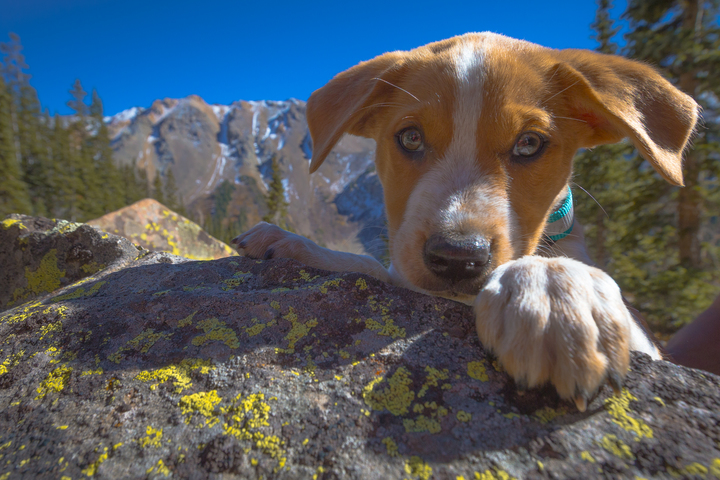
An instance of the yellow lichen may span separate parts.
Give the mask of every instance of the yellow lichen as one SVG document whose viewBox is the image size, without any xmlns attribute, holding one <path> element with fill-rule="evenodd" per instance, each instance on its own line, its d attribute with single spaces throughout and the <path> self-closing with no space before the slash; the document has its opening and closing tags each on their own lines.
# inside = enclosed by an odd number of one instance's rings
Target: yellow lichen
<svg viewBox="0 0 720 480">
<path fill-rule="evenodd" d="M 588 451 L 582 451 L 580 455 L 582 460 L 588 461 L 588 462 L 592 463 L 596 463 L 596 461 Z"/>
<path fill-rule="evenodd" d="M 82 470 L 82 473 L 89 477 L 94 476 L 97 472 L 99 467 L 102 463 L 108 459 L 107 447 L 105 447 L 103 452 L 96 461 L 91 464 L 85 469 Z"/>
<path fill-rule="evenodd" d="M 3 229 L 8 229 L 13 226 L 19 227 L 17 228 L 21 230 L 24 229 L 28 229 L 21 222 L 20 220 L 7 218 L 9 219 L 6 219 L 1 222 Z"/>
<path fill-rule="evenodd" d="M 382 443 L 386 446 L 387 454 L 392 457 L 397 457 L 399 456 L 398 447 L 396 443 L 392 437 L 385 437 L 382 441 Z"/>
<path fill-rule="evenodd" d="M 425 382 L 418 393 L 418 398 L 423 398 L 431 386 L 436 387 L 438 386 L 438 380 L 445 380 L 449 378 L 448 369 L 444 369 L 441 371 L 429 366 L 425 366 L 425 370 L 428 374 Z"/>
<path fill-rule="evenodd" d="M 146 472 L 146 474 L 152 473 L 154 469 L 158 475 L 169 476 L 171 472 L 170 471 L 168 467 L 164 465 L 164 463 L 162 459 L 160 459 L 153 467 L 149 468 Z"/>
<path fill-rule="evenodd" d="M 13 294 L 13 302 L 25 298 L 31 294 L 36 295 L 57 290 L 60 286 L 60 279 L 65 276 L 65 271 L 58 268 L 57 249 L 51 249 L 43 258 L 35 271 L 31 271 L 29 267 L 25 267 L 25 277 L 27 281 L 27 288 L 17 288 Z"/>
<path fill-rule="evenodd" d="M 403 425 L 406 432 L 424 432 L 426 431 L 432 434 L 439 433 L 441 430 L 441 426 L 438 420 L 433 418 L 427 417 L 424 415 L 420 415 L 414 419 L 403 419 Z"/>
<path fill-rule="evenodd" d="M 393 319 L 386 315 L 384 315 L 380 318 L 386 323 L 381 323 L 368 317 L 365 321 L 366 328 L 375 331 L 379 335 L 388 336 L 394 339 L 399 338 L 406 338 L 406 332 L 405 328 L 396 326 Z"/>
<path fill-rule="evenodd" d="M 635 458 L 629 446 L 619 439 L 615 435 L 609 434 L 604 436 L 600 444 L 604 449 L 613 454 L 623 459 L 632 460 Z"/>
<path fill-rule="evenodd" d="M 34 400 L 40 400 L 45 398 L 47 394 L 53 391 L 59 392 L 64 389 L 73 369 L 66 366 L 60 366 L 49 373 L 47 377 L 40 384 L 36 390 L 38 395 Z"/>
<path fill-rule="evenodd" d="M 198 330 L 202 329 L 205 335 L 198 335 L 192 339 L 192 344 L 196 346 L 201 346 L 210 341 L 220 341 L 232 349 L 235 349 L 239 347 L 239 342 L 235 331 L 227 327 L 225 322 L 220 321 L 216 318 L 211 318 L 198 322 L 197 328 Z"/>
<path fill-rule="evenodd" d="M 611 397 L 605 400 L 605 408 L 613 418 L 613 422 L 624 429 L 633 433 L 636 435 L 636 441 L 644 437 L 653 438 L 653 431 L 644 421 L 631 417 L 628 413 L 629 405 L 631 400 L 638 400 L 627 389 L 623 389 L 621 395 Z"/>
<path fill-rule="evenodd" d="M 362 290 L 366 290 L 368 287 L 366 282 L 364 278 L 358 278 L 356 281 L 355 286 L 357 286 L 362 292 Z"/>
<path fill-rule="evenodd" d="M 222 425 L 224 434 L 232 435 L 239 439 L 252 441 L 257 448 L 278 461 L 278 465 L 275 470 L 276 472 L 285 466 L 286 460 L 285 453 L 282 448 L 283 442 L 275 435 L 267 436 L 258 430 L 262 427 L 268 427 L 270 407 L 265 401 L 264 393 L 250 395 L 243 399 L 241 394 L 235 398 L 232 405 L 221 409 L 222 413 L 230 416 L 230 420 Z"/>
<path fill-rule="evenodd" d="M 481 473 L 475 472 L 474 477 L 475 480 L 516 480 L 508 474 L 504 470 L 495 469 L 495 471 L 487 470 Z"/>
<path fill-rule="evenodd" d="M 421 480 L 427 480 L 431 477 L 432 473 L 432 468 L 419 457 L 417 456 L 413 456 L 405 462 L 405 472 L 410 475 L 418 478 Z"/>
<path fill-rule="evenodd" d="M 191 371 L 199 369 L 202 374 L 207 374 L 211 370 L 215 369 L 211 360 L 193 359 L 185 359 L 179 364 L 152 370 L 142 371 L 135 378 L 141 381 L 148 382 L 152 381 L 157 382 L 150 387 L 153 391 L 160 383 L 171 380 L 175 388 L 175 393 L 178 394 L 192 386 L 190 375 Z"/>
<path fill-rule="evenodd" d="M 61 320 L 56 322 L 52 323 L 42 326 L 40 330 L 40 340 L 44 340 L 46 336 L 53 336 L 57 333 L 62 332 L 62 324 Z"/>
<path fill-rule="evenodd" d="M 474 361 L 468 363 L 467 368 L 468 375 L 472 378 L 485 382 L 489 380 L 484 363 L 481 361 Z"/>
<path fill-rule="evenodd" d="M 216 389 L 208 392 L 200 392 L 195 394 L 184 396 L 180 399 L 179 405 L 181 408 L 181 413 L 187 415 L 185 419 L 185 423 L 190 423 L 192 419 L 192 414 L 197 413 L 205 417 L 205 425 L 211 427 L 218 423 L 219 419 L 215 411 L 215 406 L 221 402 L 222 398 L 218 396 Z"/>
<path fill-rule="evenodd" d="M 388 387 L 380 392 L 377 388 L 383 381 L 383 377 L 379 377 L 370 382 L 363 390 L 363 396 L 365 403 L 373 409 L 379 411 L 386 409 L 394 415 L 403 415 L 407 413 L 409 408 L 415 397 L 415 393 L 408 388 L 412 383 L 410 376 L 410 372 L 404 367 L 399 367 L 393 375 L 386 382 Z"/>
<path fill-rule="evenodd" d="M 10 369 L 14 367 L 18 364 L 25 353 L 25 349 L 15 353 L 6 358 L 0 366 L 0 376 L 7 373 Z"/>
<path fill-rule="evenodd" d="M 343 281 L 345 280 L 337 278 L 339 279 L 329 280 L 318 286 L 319 290 L 324 294 L 328 294 L 328 287 L 332 286 L 333 287 L 338 287 L 340 283 L 345 282 Z"/>
<path fill-rule="evenodd" d="M 162 442 L 163 430 L 162 428 L 156 429 L 151 426 L 147 426 L 146 431 L 146 435 L 138 440 L 137 441 L 140 446 L 144 448 L 149 446 L 158 448 L 161 447 Z"/>
</svg>

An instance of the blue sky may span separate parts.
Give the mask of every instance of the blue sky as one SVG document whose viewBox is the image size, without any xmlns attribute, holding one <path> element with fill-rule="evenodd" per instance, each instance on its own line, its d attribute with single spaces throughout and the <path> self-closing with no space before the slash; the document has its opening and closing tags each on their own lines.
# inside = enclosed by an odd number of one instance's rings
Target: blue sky
<svg viewBox="0 0 720 480">
<path fill-rule="evenodd" d="M 107 115 L 135 106 L 148 107 L 156 98 L 177 98 L 196 93 L 210 103 L 228 104 L 236 100 L 282 100 L 293 97 L 305 100 L 335 74 L 355 64 L 391 50 L 406 49 L 467 32 L 488 30 L 555 48 L 593 48 L 597 45 L 590 37 L 596 6 L 594 0 L 538 2 L 528 1 L 438 1 L 306 2 L 145 0 L 0 0 L 0 41 L 7 41 L 9 31 L 20 35 L 32 76 L 31 83 L 38 91 L 41 103 L 52 112 L 67 113 L 68 90 L 78 77 L 88 91 L 96 87 L 104 102 Z M 615 0 L 615 18 L 624 10 L 625 0 Z"/>
</svg>

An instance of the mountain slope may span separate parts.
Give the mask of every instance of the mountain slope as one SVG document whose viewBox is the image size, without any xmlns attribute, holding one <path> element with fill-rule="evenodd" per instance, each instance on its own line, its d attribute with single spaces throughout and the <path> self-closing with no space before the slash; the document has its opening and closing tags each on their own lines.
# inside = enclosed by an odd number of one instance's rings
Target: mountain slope
<svg viewBox="0 0 720 480">
<path fill-rule="evenodd" d="M 287 226 L 326 247 L 358 253 L 370 253 L 380 258 L 384 254 L 385 244 L 379 237 L 385 225 L 381 188 L 374 172 L 374 141 L 348 135 L 341 140 L 318 171 L 311 177 L 308 170 L 311 153 L 311 142 L 305 117 L 305 103 L 299 100 L 246 102 L 239 101 L 229 105 L 209 105 L 196 95 L 181 99 L 156 100 L 149 109 L 133 108 L 106 119 L 113 137 L 112 144 L 117 160 L 146 170 L 151 181 L 158 174 L 165 176 L 171 167 L 185 205 L 200 225 L 209 222 L 212 217 L 237 233 L 256 224 L 267 211 L 265 197 L 272 172 L 272 157 L 277 157 L 288 206 Z"/>
</svg>

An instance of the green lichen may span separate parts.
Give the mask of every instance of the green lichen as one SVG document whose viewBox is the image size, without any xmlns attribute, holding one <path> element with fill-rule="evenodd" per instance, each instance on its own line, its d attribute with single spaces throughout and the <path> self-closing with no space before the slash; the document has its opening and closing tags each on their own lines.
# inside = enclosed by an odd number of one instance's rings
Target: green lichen
<svg viewBox="0 0 720 480">
<path fill-rule="evenodd" d="M 600 444 L 604 449 L 616 456 L 623 459 L 630 460 L 634 460 L 635 458 L 629 446 L 626 444 L 616 436 L 611 434 L 609 434 L 604 436 Z"/>
<path fill-rule="evenodd" d="M 297 342 L 307 335 L 313 327 L 318 326 L 317 318 L 311 319 L 304 323 L 300 321 L 292 306 L 290 307 L 288 313 L 281 318 L 291 323 L 291 329 L 284 338 L 288 341 L 288 345 L 286 349 L 279 349 L 280 352 L 287 353 L 294 353 Z"/>
<path fill-rule="evenodd" d="M 60 287 L 60 281 L 65 275 L 65 270 L 58 269 L 57 249 L 51 249 L 42 259 L 37 269 L 33 271 L 29 268 L 25 266 L 25 276 L 27 283 L 27 287 L 16 289 L 13 294 L 13 303 L 31 295 L 38 295 L 56 290 Z"/>
<path fill-rule="evenodd" d="M 481 361 L 468 362 L 467 369 L 468 374 L 471 378 L 485 382 L 489 380 L 486 369 L 485 364 Z"/>
<path fill-rule="evenodd" d="M 154 329 L 147 329 L 118 349 L 115 353 L 108 356 L 108 360 L 118 364 L 126 357 L 124 353 L 133 350 L 140 353 L 147 353 L 152 346 L 159 340 L 168 339 L 173 335 L 173 333 L 155 332 Z"/>
<path fill-rule="evenodd" d="M 469 413 L 462 410 L 459 410 L 456 415 L 457 420 L 464 423 L 469 422 L 472 418 L 472 414 Z"/>
<path fill-rule="evenodd" d="M 392 437 L 385 437 L 382 441 L 382 443 L 386 446 L 387 454 L 392 457 L 399 457 L 398 446 Z"/>
<path fill-rule="evenodd" d="M 259 322 L 256 317 L 250 320 L 253 322 L 253 326 L 245 328 L 245 332 L 251 337 L 260 334 L 265 328 L 270 327 L 277 325 L 277 320 L 273 319 L 266 323 Z"/>
<path fill-rule="evenodd" d="M 419 457 L 417 456 L 411 456 L 411 458 L 405 462 L 405 472 L 409 475 L 419 478 L 421 480 L 429 480 L 432 474 L 432 468 Z"/>
<path fill-rule="evenodd" d="M 89 297 L 95 295 L 99 290 L 107 281 L 101 281 L 96 283 L 86 291 L 84 287 L 77 288 L 77 289 L 69 293 L 55 297 L 51 300 L 54 302 L 57 302 L 75 299 L 83 297 Z"/>
<path fill-rule="evenodd" d="M 192 321 L 195 315 L 198 311 L 196 310 L 191 314 L 187 317 L 179 321 L 178 322 L 178 327 L 183 327 L 188 326 L 192 324 Z"/>
<path fill-rule="evenodd" d="M 235 331 L 227 327 L 225 322 L 221 322 L 216 318 L 210 318 L 199 322 L 196 328 L 203 331 L 204 335 L 199 335 L 193 338 L 191 343 L 196 346 L 201 346 L 208 342 L 215 341 L 220 341 L 232 349 L 235 349 L 239 347 L 239 342 Z"/>
<path fill-rule="evenodd" d="M 567 414 L 567 410 L 564 406 L 557 410 L 546 406 L 534 412 L 533 415 L 542 423 L 548 423 L 557 417 Z"/>
</svg>

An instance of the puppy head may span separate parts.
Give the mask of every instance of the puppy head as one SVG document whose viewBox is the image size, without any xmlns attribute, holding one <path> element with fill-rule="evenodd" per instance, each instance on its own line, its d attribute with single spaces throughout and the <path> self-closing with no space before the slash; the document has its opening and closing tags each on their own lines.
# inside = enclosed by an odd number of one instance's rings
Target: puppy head
<svg viewBox="0 0 720 480">
<path fill-rule="evenodd" d="M 698 105 L 648 66 L 627 59 L 580 50 L 557 51 L 490 33 L 464 35 L 404 52 L 390 52 L 341 73 L 311 96 L 307 105 L 307 118 L 314 146 L 310 171 L 315 171 L 345 132 L 374 139 L 377 145 L 376 167 L 383 186 L 389 227 L 391 261 L 396 272 L 418 289 L 462 300 L 472 300 L 494 268 L 510 260 L 536 252 L 547 217 L 564 194 L 572 169 L 572 157 L 578 148 L 617 142 L 628 136 L 645 159 L 671 184 L 682 185 L 681 158 L 697 119 Z"/>
</svg>

